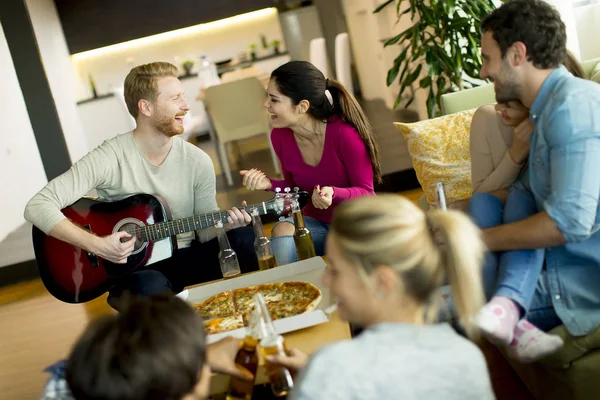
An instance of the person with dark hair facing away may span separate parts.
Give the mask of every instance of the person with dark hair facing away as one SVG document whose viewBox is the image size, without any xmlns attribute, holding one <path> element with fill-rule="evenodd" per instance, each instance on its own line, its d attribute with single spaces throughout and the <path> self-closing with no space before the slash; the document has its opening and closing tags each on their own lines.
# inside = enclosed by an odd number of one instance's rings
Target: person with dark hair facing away
<svg viewBox="0 0 600 400">
<path fill-rule="evenodd" d="M 251 374 L 236 367 L 234 360 L 242 341 L 230 337 L 207 346 L 205 342 L 205 334 L 202 318 L 187 304 L 175 296 L 153 295 L 130 299 L 119 314 L 104 317 L 92 322 L 74 345 L 62 374 L 52 377 L 42 399 L 79 400 L 200 400 L 208 398 L 211 374 L 211 370 L 232 375 L 244 379 L 252 379 Z"/>
<path fill-rule="evenodd" d="M 254 169 L 240 171 L 243 176 L 243 185 L 250 190 L 274 190 L 287 187 L 296 187 L 313 194 L 308 204 L 303 210 L 306 226 L 311 232 L 317 255 L 323 255 L 326 237 L 335 207 L 344 201 L 355 197 L 374 194 L 374 182 L 381 182 L 381 174 L 378 148 L 373 131 L 358 102 L 339 82 L 327 78 L 311 63 L 303 61 L 291 61 L 274 70 L 268 85 L 265 106 L 270 114 L 272 127 L 271 141 L 281 164 L 284 180 L 269 179 L 262 171 Z M 272 231 L 273 250 L 279 265 L 297 261 L 293 238 L 294 226 L 291 218 L 277 223 Z"/>
<path fill-rule="evenodd" d="M 482 78 L 493 82 L 498 103 L 520 101 L 529 111 L 529 117 L 534 127 L 530 141 L 529 164 L 510 190 L 504 189 L 488 193 L 477 193 L 470 199 L 469 212 L 483 231 L 483 236 L 490 253 L 486 259 L 485 282 L 493 296 L 477 317 L 477 324 L 488 339 L 499 346 L 506 346 L 510 355 L 524 362 L 534 362 L 557 350 L 562 344 L 561 338 L 543 333 L 561 324 L 574 336 L 586 335 L 600 325 L 600 215 L 600 173 L 600 119 L 596 116 L 600 105 L 600 86 L 593 82 L 576 78 L 561 65 L 567 56 L 565 26 L 556 8 L 541 0 L 512 0 L 492 12 L 482 23 Z M 520 200 L 518 209 L 502 202 L 513 193 L 522 193 L 531 200 L 526 203 Z"/>
</svg>

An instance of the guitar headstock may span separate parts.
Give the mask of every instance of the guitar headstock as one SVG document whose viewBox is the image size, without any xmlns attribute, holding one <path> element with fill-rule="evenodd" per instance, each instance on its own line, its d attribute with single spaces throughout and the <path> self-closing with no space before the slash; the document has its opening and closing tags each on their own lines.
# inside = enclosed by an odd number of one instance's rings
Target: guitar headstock
<svg viewBox="0 0 600 400">
<path fill-rule="evenodd" d="M 309 196 L 308 192 L 302 191 L 296 186 L 293 190 L 286 186 L 282 193 L 281 188 L 276 188 L 274 197 L 267 203 L 268 214 L 278 217 L 287 216 L 291 215 L 293 202 L 297 201 L 301 209 L 307 204 Z"/>
</svg>

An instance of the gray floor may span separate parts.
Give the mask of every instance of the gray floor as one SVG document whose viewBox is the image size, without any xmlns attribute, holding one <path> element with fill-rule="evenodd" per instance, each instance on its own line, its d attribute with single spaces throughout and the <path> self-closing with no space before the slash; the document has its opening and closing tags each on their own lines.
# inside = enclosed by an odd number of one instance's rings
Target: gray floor
<svg viewBox="0 0 600 400">
<path fill-rule="evenodd" d="M 244 199 L 250 204 L 267 200 L 272 196 L 265 192 L 250 192 L 241 187 L 241 181 L 238 171 L 242 169 L 254 167 L 260 168 L 270 176 L 274 176 L 274 167 L 269 152 L 266 137 L 264 136 L 241 141 L 235 149 L 235 146 L 229 149 L 231 167 L 235 184 L 229 188 L 219 168 L 214 145 L 209 141 L 201 141 L 197 144 L 212 157 L 217 175 L 217 200 L 220 208 L 227 209 L 240 204 Z M 395 120 L 409 122 L 415 120 L 415 116 L 412 112 L 401 111 L 393 112 L 386 108 L 382 100 L 360 102 L 375 131 L 380 149 L 382 171 L 384 175 L 412 168 L 412 163 L 405 141 L 392 124 Z M 34 259 L 34 254 L 31 242 L 31 224 L 25 223 L 0 243 L 0 267 Z"/>
</svg>

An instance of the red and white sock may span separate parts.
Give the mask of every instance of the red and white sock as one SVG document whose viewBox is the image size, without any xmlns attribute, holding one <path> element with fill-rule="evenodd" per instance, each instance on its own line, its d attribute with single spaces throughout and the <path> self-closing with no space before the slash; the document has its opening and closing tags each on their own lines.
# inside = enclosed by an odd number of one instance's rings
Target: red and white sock
<svg viewBox="0 0 600 400">
<path fill-rule="evenodd" d="M 564 344 L 563 340 L 558 336 L 545 333 L 523 318 L 516 324 L 513 334 L 513 340 L 506 350 L 510 357 L 518 360 L 523 363 L 531 363 L 536 362 L 546 357 L 560 349 Z"/>
<path fill-rule="evenodd" d="M 489 303 L 484 306 L 475 318 L 475 323 L 489 341 L 498 346 L 508 346 L 513 340 L 513 332 L 520 317 L 520 313 L 519 308 L 515 302 L 505 297 L 495 296 Z"/>
</svg>

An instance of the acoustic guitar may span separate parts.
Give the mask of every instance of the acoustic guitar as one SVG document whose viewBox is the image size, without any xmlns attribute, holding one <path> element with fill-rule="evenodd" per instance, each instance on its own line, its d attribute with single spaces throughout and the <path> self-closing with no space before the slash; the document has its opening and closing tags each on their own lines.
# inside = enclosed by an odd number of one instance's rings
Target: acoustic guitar
<svg viewBox="0 0 600 400">
<path fill-rule="evenodd" d="M 168 206 L 156 196 L 148 194 L 137 194 L 118 201 L 108 202 L 83 198 L 61 211 L 69 220 L 83 229 L 98 236 L 106 236 L 119 231 L 125 231 L 136 238 L 134 250 L 125 264 L 112 263 L 82 249 L 47 235 L 34 226 L 33 231 L 33 243 L 40 276 L 47 290 L 56 298 L 67 303 L 80 303 L 89 301 L 105 293 L 122 278 L 136 270 L 171 257 L 177 245 L 176 235 L 214 226 L 219 220 L 227 224 L 227 211 L 218 211 L 171 221 Z M 297 200 L 302 208 L 308 200 L 308 193 L 287 188 L 284 193 L 277 192 L 269 201 L 244 207 L 249 212 L 254 206 L 260 214 L 280 217 L 290 214 L 292 210 L 292 202 Z"/>
</svg>

